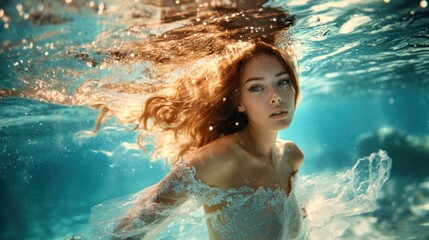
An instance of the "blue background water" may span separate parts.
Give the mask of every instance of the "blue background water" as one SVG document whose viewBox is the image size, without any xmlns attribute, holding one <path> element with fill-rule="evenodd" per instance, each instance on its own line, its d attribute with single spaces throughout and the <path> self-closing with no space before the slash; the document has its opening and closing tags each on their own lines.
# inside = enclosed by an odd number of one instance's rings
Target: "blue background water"
<svg viewBox="0 0 429 240">
<path fill-rule="evenodd" d="M 89 1 L 74 1 L 70 4 L 59 1 L 3 1 L 0 6 L 9 20 L 2 16 L 0 35 L 2 46 L 0 53 L 0 87 L 3 91 L 0 100 L 0 199 L 0 239 L 63 239 L 86 231 L 90 208 L 104 200 L 131 193 L 158 181 L 167 170 L 162 163 L 149 163 L 143 152 L 129 147 L 135 140 L 135 132 L 130 132 L 111 119 L 96 136 L 85 139 L 79 138 L 79 131 L 93 129 L 98 112 L 87 107 L 70 105 L 70 100 L 76 86 L 89 79 L 102 79 L 106 81 L 138 78 L 140 65 L 116 63 L 106 67 L 98 66 L 94 67 L 66 53 L 70 52 L 87 53 L 96 59 L 99 55 L 91 50 L 91 43 L 96 40 L 113 49 L 120 36 L 128 37 L 122 30 L 126 24 L 115 22 L 135 1 L 117 3 L 95 1 L 93 8 Z M 359 238 L 359 232 L 371 231 L 379 233 L 378 238 L 392 239 L 397 238 L 424 239 L 429 237 L 429 179 L 427 173 L 429 169 L 429 39 L 429 8 L 420 6 L 422 1 L 373 1 L 310 1 L 302 3 L 298 1 L 270 1 L 270 5 L 277 5 L 290 9 L 298 21 L 293 29 L 294 39 L 299 49 L 303 98 L 290 129 L 281 132 L 280 137 L 294 140 L 305 152 L 306 159 L 300 174 L 312 174 L 324 171 L 336 171 L 351 167 L 357 158 L 383 148 L 393 159 L 392 178 L 385 187 L 379 202 L 379 210 L 356 221 L 372 223 L 364 228 L 351 228 L 344 238 Z M 25 17 L 33 9 L 41 9 L 42 4 L 44 13 L 54 13 L 63 23 L 37 25 Z M 123 5 L 123 10 L 114 12 L 107 9 Z M 6 89 L 14 94 L 4 94 Z"/>
</svg>

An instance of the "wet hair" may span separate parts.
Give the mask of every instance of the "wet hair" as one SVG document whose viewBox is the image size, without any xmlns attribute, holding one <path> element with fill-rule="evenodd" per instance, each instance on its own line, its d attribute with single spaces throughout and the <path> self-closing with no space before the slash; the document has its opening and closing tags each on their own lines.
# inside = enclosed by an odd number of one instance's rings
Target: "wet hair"
<svg viewBox="0 0 429 240">
<path fill-rule="evenodd" d="M 102 43 L 97 50 L 97 57 L 73 51 L 67 54 L 75 54 L 75 58 L 95 66 L 108 66 L 115 63 L 144 65 L 141 77 L 123 80 L 114 75 L 101 79 L 88 79 L 75 90 L 71 103 L 77 105 L 86 105 L 101 111 L 93 132 L 85 131 L 81 138 L 93 135 L 100 129 L 103 122 L 110 117 L 114 117 L 116 121 L 128 128 L 136 127 L 139 131 L 138 142 L 140 146 L 152 151 L 151 160 L 163 159 L 173 163 L 187 152 L 201 147 L 222 136 L 239 131 L 247 125 L 247 116 L 237 111 L 237 105 L 240 95 L 240 75 L 244 65 L 256 54 L 263 53 L 276 56 L 291 73 L 298 103 L 299 91 L 296 67 L 292 52 L 289 47 L 275 48 L 274 44 L 289 44 L 291 40 L 287 30 L 293 25 L 295 18 L 282 8 L 262 7 L 263 1 L 234 1 L 230 3 L 210 5 L 185 15 L 169 10 L 173 15 L 160 19 L 164 23 L 174 22 L 183 19 L 186 23 L 161 34 L 149 34 L 146 40 L 131 41 L 125 40 L 118 49 L 105 48 Z M 136 27 L 141 28 L 139 20 Z"/>
<path fill-rule="evenodd" d="M 218 66 L 213 66 L 209 63 L 196 65 L 193 71 L 188 72 L 168 83 L 164 83 L 157 94 L 149 98 L 144 104 L 143 111 L 140 117 L 139 124 L 142 130 L 139 139 L 141 145 L 148 144 L 147 139 L 151 139 L 154 147 L 152 157 L 165 159 L 173 163 L 189 151 L 197 149 L 223 136 L 242 130 L 248 123 L 246 114 L 239 112 L 237 107 L 240 99 L 240 78 L 246 63 L 256 55 L 263 54 L 275 56 L 289 72 L 295 93 L 295 105 L 299 103 L 300 93 L 296 65 L 291 50 L 287 48 L 282 50 L 260 41 L 250 43 L 243 43 L 225 48 L 222 56 L 210 62 Z"/>
</svg>

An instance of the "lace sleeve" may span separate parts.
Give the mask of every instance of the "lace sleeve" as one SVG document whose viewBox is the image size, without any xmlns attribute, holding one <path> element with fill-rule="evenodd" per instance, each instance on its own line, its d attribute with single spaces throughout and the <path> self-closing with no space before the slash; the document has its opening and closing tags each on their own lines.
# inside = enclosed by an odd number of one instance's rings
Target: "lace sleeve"
<svg viewBox="0 0 429 240">
<path fill-rule="evenodd" d="M 105 202 L 96 206 L 92 209 L 90 221 L 97 239 L 139 239 L 144 236 L 148 237 L 157 234 L 167 224 L 173 221 L 173 216 L 178 216 L 177 211 L 184 211 L 183 203 L 189 200 L 193 204 L 186 204 L 186 211 L 192 211 L 201 206 L 197 196 L 199 192 L 199 183 L 195 178 L 195 169 L 187 165 L 182 161 L 175 165 L 162 181 L 133 195 Z"/>
</svg>

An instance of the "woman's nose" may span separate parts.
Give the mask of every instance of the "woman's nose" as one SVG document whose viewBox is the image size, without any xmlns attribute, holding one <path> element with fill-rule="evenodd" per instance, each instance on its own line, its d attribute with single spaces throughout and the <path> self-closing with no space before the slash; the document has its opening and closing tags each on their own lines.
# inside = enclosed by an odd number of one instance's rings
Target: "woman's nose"
<svg viewBox="0 0 429 240">
<path fill-rule="evenodd" d="M 271 101 L 271 104 L 279 103 L 281 102 L 281 98 L 280 97 L 277 93 L 273 92 L 271 96 L 270 103 Z"/>
</svg>

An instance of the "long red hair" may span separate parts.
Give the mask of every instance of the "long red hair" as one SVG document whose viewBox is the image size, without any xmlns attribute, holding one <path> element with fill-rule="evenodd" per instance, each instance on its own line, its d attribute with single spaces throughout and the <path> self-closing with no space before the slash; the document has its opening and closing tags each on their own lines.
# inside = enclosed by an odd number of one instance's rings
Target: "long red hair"
<svg viewBox="0 0 429 240">
<path fill-rule="evenodd" d="M 142 145 L 150 144 L 154 146 L 152 157 L 157 159 L 159 158 L 167 160 L 174 164 L 179 158 L 189 151 L 197 149 L 223 136 L 242 130 L 247 124 L 247 118 L 245 113 L 240 113 L 237 108 L 239 98 L 240 78 L 244 65 L 254 56 L 258 54 L 266 54 L 274 56 L 280 61 L 289 72 L 292 77 L 292 83 L 295 90 L 295 105 L 299 103 L 300 93 L 297 70 L 293 55 L 290 49 L 281 49 L 260 41 L 251 43 L 241 43 L 225 49 L 222 56 L 196 65 L 191 71 L 184 73 L 170 82 L 164 82 L 157 93 L 145 101 L 139 121 L 139 126 L 142 131 L 138 141 Z"/>
</svg>

